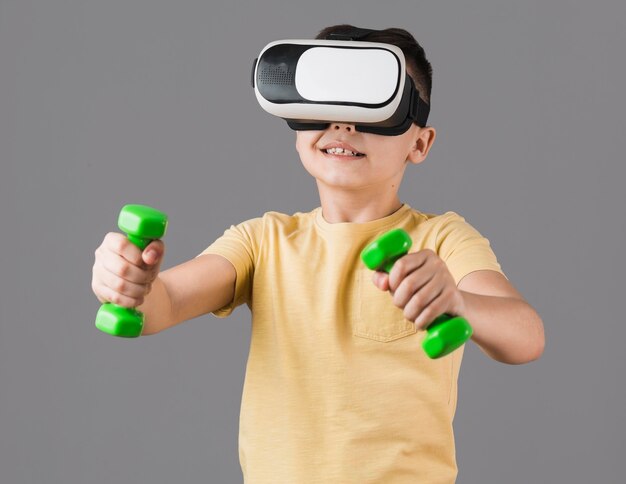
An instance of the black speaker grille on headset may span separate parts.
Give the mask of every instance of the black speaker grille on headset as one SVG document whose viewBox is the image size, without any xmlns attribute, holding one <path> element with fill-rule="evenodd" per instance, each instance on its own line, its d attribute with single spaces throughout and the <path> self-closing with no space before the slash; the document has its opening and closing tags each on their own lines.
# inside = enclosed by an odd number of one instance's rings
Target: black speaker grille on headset
<svg viewBox="0 0 626 484">
<path fill-rule="evenodd" d="M 295 84 L 294 83 L 294 72 L 290 72 L 286 66 L 268 66 L 263 68 L 259 74 L 258 82 L 266 84 L 291 85 Z"/>
</svg>

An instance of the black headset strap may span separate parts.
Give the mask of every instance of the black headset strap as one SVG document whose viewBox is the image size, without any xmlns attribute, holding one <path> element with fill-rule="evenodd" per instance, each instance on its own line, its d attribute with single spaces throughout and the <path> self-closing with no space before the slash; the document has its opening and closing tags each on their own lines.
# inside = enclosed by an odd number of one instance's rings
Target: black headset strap
<svg viewBox="0 0 626 484">
<path fill-rule="evenodd" d="M 350 40 L 354 41 L 359 40 L 373 32 L 377 32 L 377 30 L 369 29 L 355 27 L 348 29 L 339 31 L 332 33 L 327 36 L 326 40 Z"/>
<path fill-rule="evenodd" d="M 408 117 L 416 122 L 421 127 L 426 127 L 430 109 L 430 105 L 419 97 L 419 93 L 414 84 L 412 78 L 407 74 L 407 78 L 406 82 L 410 82 L 411 86 L 411 96 Z"/>
</svg>

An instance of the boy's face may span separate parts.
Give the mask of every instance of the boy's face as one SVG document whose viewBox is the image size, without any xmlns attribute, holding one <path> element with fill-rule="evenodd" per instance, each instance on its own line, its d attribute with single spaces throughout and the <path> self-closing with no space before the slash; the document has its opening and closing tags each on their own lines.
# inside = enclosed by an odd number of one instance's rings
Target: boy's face
<svg viewBox="0 0 626 484">
<path fill-rule="evenodd" d="M 368 189 L 397 190 L 401 181 L 407 163 L 419 163 L 425 159 L 435 137 L 435 130 L 430 127 L 421 128 L 414 123 L 405 134 L 394 136 L 386 136 L 356 131 L 353 124 L 331 123 L 326 130 L 296 131 L 296 147 L 305 168 L 319 183 L 328 187 L 351 190 Z"/>
</svg>

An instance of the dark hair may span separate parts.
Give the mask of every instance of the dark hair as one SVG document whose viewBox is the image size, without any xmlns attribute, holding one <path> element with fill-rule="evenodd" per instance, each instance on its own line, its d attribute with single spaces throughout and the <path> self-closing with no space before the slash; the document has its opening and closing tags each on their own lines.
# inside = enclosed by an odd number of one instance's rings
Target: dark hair
<svg viewBox="0 0 626 484">
<path fill-rule="evenodd" d="M 429 61 L 426 59 L 424 50 L 409 32 L 400 28 L 388 28 L 383 30 L 377 30 L 358 37 L 358 40 L 363 41 L 378 42 L 391 44 L 400 48 L 404 54 L 406 60 L 408 73 L 411 77 L 419 93 L 421 99 L 430 104 L 430 100 L 432 84 L 432 67 Z M 340 33 L 357 28 L 348 24 L 341 24 L 327 27 L 320 31 L 315 39 L 327 39 L 332 33 Z"/>
</svg>

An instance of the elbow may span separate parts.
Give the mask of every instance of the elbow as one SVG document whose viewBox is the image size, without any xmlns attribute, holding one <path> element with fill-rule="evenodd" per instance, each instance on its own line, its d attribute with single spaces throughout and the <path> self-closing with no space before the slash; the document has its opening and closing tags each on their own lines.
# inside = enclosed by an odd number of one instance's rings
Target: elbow
<svg viewBox="0 0 626 484">
<path fill-rule="evenodd" d="M 533 338 L 532 353 L 531 351 L 529 362 L 538 360 L 543 354 L 545 349 L 545 334 L 543 322 L 536 312 L 535 314 L 536 318 L 535 325 L 536 330 L 535 333 L 535 337 Z"/>
<path fill-rule="evenodd" d="M 538 360 L 543 355 L 545 348 L 545 336 L 542 330 L 541 335 L 536 344 L 534 353 L 531 355 L 531 359 L 528 361 L 530 362 Z"/>
<path fill-rule="evenodd" d="M 542 341 L 528 347 L 525 352 L 516 359 L 511 360 L 506 362 L 512 365 L 518 365 L 530 363 L 539 360 L 543 354 L 545 345 L 545 343 L 542 339 Z"/>
<path fill-rule="evenodd" d="M 512 358 L 507 361 L 502 361 L 505 363 L 516 365 L 524 364 L 539 360 L 543 354 L 545 349 L 545 334 L 542 320 L 537 316 L 533 324 L 534 330 L 532 336 L 523 347 L 516 357 Z"/>
</svg>

